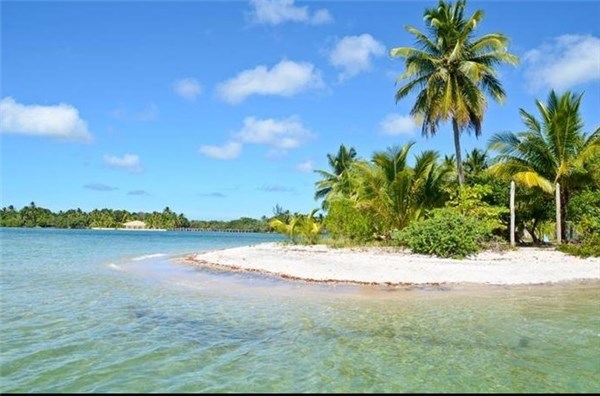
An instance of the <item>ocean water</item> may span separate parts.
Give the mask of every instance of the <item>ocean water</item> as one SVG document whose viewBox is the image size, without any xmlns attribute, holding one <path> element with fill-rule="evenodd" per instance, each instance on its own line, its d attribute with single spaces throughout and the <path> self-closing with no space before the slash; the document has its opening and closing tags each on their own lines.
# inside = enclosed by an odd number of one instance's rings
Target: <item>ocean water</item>
<svg viewBox="0 0 600 396">
<path fill-rule="evenodd" d="M 277 235 L 243 234 L 24 229 L 0 229 L 0 393 L 11 392 L 600 392 L 600 283 L 523 287 L 426 287 L 396 288 L 296 283 L 255 275 L 207 270 L 171 260 L 188 253 L 277 240 Z"/>
</svg>

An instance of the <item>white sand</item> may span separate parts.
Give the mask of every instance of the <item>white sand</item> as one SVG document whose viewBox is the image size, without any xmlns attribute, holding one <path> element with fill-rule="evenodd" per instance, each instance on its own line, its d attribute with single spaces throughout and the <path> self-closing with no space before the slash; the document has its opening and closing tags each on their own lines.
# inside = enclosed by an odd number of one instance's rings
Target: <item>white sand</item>
<svg viewBox="0 0 600 396">
<path fill-rule="evenodd" d="M 414 284 L 469 283 L 504 285 L 513 284 L 533 284 L 550 283 L 574 280 L 600 280 L 600 258 L 580 259 L 551 249 L 523 248 L 502 253 L 484 252 L 474 257 L 460 260 L 446 259 L 414 254 L 395 249 L 385 248 L 373 248 L 333 249 L 323 245 L 309 246 L 294 246 L 275 243 L 266 243 L 258 245 L 212 251 L 189 256 L 186 261 L 201 265 L 237 271 L 255 271 L 287 278 L 311 281 L 340 282 L 379 284 Z"/>
</svg>

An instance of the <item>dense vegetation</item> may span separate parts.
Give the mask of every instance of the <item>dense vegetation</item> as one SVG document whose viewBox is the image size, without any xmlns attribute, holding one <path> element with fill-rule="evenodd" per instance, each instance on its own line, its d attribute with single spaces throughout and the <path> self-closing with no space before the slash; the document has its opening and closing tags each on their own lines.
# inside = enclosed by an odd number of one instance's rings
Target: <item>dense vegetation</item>
<svg viewBox="0 0 600 396">
<path fill-rule="evenodd" d="M 0 210 L 0 227 L 47 227 L 79 229 L 84 228 L 121 228 L 125 222 L 139 220 L 146 223 L 147 228 L 156 229 L 195 228 L 215 230 L 235 229 L 245 231 L 264 232 L 271 231 L 268 223 L 269 219 L 265 217 L 258 219 L 244 217 L 239 219 L 228 221 L 216 221 L 188 220 L 184 215 L 171 211 L 168 206 L 161 212 L 155 211 L 151 213 L 137 212 L 131 212 L 124 210 L 96 209 L 86 213 L 80 209 L 72 209 L 56 213 L 32 203 L 18 210 L 11 205 Z M 282 211 L 279 215 L 291 215 L 287 212 Z"/>
<path fill-rule="evenodd" d="M 497 32 L 477 38 L 471 36 L 483 17 L 481 9 L 468 18 L 464 16 L 466 2 L 461 0 L 449 5 L 442 0 L 436 8 L 426 9 L 424 16 L 429 36 L 410 26 L 406 29 L 416 37 L 419 48 L 393 48 L 390 55 L 405 58 L 405 73 L 398 79 L 407 81 L 396 93 L 397 102 L 415 91 L 416 97 L 411 114 L 421 121 L 424 136 L 436 135 L 440 123 L 451 119 L 456 152 L 442 158 L 439 152 L 429 150 L 415 154 L 411 152 L 414 142 L 376 152 L 368 159 L 360 158 L 354 148 L 341 145 L 337 154 L 327 154 L 330 169 L 315 171 L 322 177 L 316 184 L 315 199 L 321 199 L 325 214 L 321 227 L 325 240 L 333 245 L 380 244 L 407 246 L 416 252 L 447 257 L 462 257 L 476 252 L 483 247 L 506 247 L 512 231 L 518 243 L 540 244 L 549 242 L 556 235 L 554 198 L 558 182 L 561 210 L 562 251 L 585 256 L 600 256 L 600 127 L 589 133 L 585 133 L 580 111 L 583 94 L 550 92 L 546 102 L 536 101 L 539 118 L 524 109 L 519 110 L 525 131 L 498 133 L 491 137 L 486 151 L 475 149 L 462 158 L 459 135 L 466 130 L 481 135 L 487 93 L 495 101 L 502 102 L 506 95 L 494 68 L 501 63 L 516 65 L 518 60 L 507 51 L 508 39 Z M 313 243 L 319 238 L 302 234 L 319 228 L 319 224 L 305 229 L 297 225 L 314 221 L 314 211 L 309 216 L 292 217 L 275 228 L 287 234 L 292 242 Z M 509 188 L 511 180 L 516 182 L 516 228 L 510 231 Z"/>
</svg>

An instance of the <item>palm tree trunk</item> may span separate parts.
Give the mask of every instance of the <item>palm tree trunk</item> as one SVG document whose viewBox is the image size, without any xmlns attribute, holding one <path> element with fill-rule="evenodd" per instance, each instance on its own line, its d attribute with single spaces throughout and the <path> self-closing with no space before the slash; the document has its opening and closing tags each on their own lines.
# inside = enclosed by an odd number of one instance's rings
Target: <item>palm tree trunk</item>
<svg viewBox="0 0 600 396">
<path fill-rule="evenodd" d="M 452 121 L 454 135 L 454 139 L 456 155 L 457 169 L 459 185 L 463 186 L 465 182 L 461 153 L 460 140 L 460 132 L 459 128 L 458 123 L 454 117 Z"/>
<path fill-rule="evenodd" d="M 567 208 L 570 196 L 569 192 L 566 187 L 561 185 L 561 191 L 560 195 L 561 205 L 561 237 L 564 243 L 567 241 Z"/>
</svg>

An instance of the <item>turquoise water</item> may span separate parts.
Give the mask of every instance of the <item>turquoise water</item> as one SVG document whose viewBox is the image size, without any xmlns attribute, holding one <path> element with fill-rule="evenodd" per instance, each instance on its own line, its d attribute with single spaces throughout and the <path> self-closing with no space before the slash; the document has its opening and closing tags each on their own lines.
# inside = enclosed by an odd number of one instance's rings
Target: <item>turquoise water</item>
<svg viewBox="0 0 600 396">
<path fill-rule="evenodd" d="M 173 262 L 170 258 L 190 252 L 276 240 L 275 235 L 241 234 L 0 229 L 1 242 L 0 313 L 0 392 L 554 392 L 600 392 L 600 288 L 598 283 L 526 287 L 380 288 L 376 287 L 317 285 L 288 282 L 255 275 L 222 273 Z"/>
</svg>

